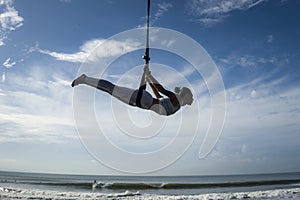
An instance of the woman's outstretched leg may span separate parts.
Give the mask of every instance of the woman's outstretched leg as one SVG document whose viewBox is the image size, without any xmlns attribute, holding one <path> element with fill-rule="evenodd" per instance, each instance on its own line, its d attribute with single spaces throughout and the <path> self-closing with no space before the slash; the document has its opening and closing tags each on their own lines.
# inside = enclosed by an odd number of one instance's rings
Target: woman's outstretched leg
<svg viewBox="0 0 300 200">
<path fill-rule="evenodd" d="M 90 77 L 84 74 L 83 74 L 80 76 L 72 82 L 71 86 L 73 87 L 78 85 L 81 84 L 85 84 L 98 89 L 106 92 L 112 95 L 113 91 L 115 87 L 115 85 L 108 81 L 102 79 L 98 79 Z"/>
<path fill-rule="evenodd" d="M 86 76 L 87 75 L 83 74 L 80 76 L 72 82 L 71 86 L 73 87 L 80 84 L 84 84 L 98 89 L 104 91 L 108 93 L 119 100 L 127 104 L 132 106 L 136 106 L 136 100 L 138 92 L 139 91 L 131 88 L 130 88 L 118 86 L 108 81 L 102 79 L 98 79 Z M 148 109 L 152 104 L 153 99 L 151 95 L 152 94 L 150 94 L 144 90 L 143 91 L 141 99 L 141 107 L 145 109 Z"/>
</svg>

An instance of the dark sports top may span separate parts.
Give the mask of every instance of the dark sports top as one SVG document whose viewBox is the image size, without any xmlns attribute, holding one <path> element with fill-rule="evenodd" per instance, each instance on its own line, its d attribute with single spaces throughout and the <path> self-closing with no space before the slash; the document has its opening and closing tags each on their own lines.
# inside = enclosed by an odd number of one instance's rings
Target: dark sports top
<svg viewBox="0 0 300 200">
<path fill-rule="evenodd" d="M 158 99 L 160 107 L 159 108 L 159 114 L 164 115 L 168 115 L 166 116 L 174 114 L 175 112 L 179 110 L 180 106 L 176 107 L 174 107 L 174 106 L 170 100 L 169 98 L 162 98 Z"/>
</svg>

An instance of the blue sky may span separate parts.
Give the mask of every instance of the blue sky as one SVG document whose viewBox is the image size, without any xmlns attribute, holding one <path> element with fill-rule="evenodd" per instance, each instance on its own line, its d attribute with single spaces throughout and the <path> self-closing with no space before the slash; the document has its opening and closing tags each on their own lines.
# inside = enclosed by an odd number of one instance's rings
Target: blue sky
<svg viewBox="0 0 300 200">
<path fill-rule="evenodd" d="M 300 110 L 299 101 L 300 51 L 299 0 L 247 0 L 243 1 L 231 0 L 212 0 L 208 1 L 196 0 L 151 0 L 151 26 L 166 28 L 185 34 L 201 45 L 211 57 L 215 63 L 224 83 L 226 94 L 226 116 L 222 134 L 212 152 L 204 159 L 198 159 L 198 153 L 211 116 L 209 103 L 210 99 L 206 89 L 198 93 L 205 84 L 204 78 L 194 76 L 186 61 L 167 52 L 156 50 L 151 51 L 151 62 L 160 63 L 168 66 L 186 76 L 187 81 L 196 91 L 196 104 L 199 109 L 186 108 L 185 112 L 189 118 L 199 114 L 200 125 L 193 141 L 186 152 L 173 164 L 154 173 L 166 175 L 264 173 L 299 171 L 300 167 Z M 0 145 L 0 170 L 18 171 L 90 174 L 116 174 L 120 173 L 100 163 L 85 149 L 76 130 L 76 125 L 73 114 L 73 90 L 69 85 L 77 75 L 85 61 L 93 52 L 96 45 L 121 32 L 145 26 L 146 1 L 136 0 L 86 0 L 30 0 L 26 1 L 0 0 Z M 138 85 L 139 81 L 131 75 L 124 79 L 123 73 L 143 64 L 141 57 L 143 50 L 139 49 L 115 62 L 104 77 L 114 82 L 122 78 L 123 83 L 131 86 Z M 157 148 L 168 140 L 172 131 L 171 127 L 169 133 L 158 135 L 153 144 L 135 143 L 130 139 L 111 132 L 111 140 L 124 148 L 141 152 Z M 110 98 L 107 94 L 96 92 L 95 112 L 105 132 L 109 132 L 115 125 L 111 117 Z M 110 51 L 102 52 L 108 56 L 123 54 L 122 49 L 141 48 L 145 44 L 137 44 L 127 41 L 127 43 L 106 43 Z M 170 88 L 179 83 L 175 77 L 165 74 L 162 68 L 150 68 L 161 82 Z M 141 124 L 141 118 L 146 111 L 131 110 L 132 121 L 138 120 Z M 107 153 L 116 164 L 129 162 L 126 157 L 114 159 L 117 155 Z M 174 127 L 178 120 L 176 116 L 166 122 L 167 126 Z M 159 162 L 159 158 L 152 158 L 147 162 Z M 166 120 L 155 116 L 155 120 Z M 129 109 L 122 103 L 121 108 Z"/>
</svg>

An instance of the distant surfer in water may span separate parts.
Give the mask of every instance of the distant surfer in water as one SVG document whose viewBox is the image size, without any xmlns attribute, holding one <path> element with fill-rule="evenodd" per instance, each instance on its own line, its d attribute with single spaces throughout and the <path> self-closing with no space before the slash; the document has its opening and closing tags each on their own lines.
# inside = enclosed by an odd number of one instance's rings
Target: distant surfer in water
<svg viewBox="0 0 300 200">
<path fill-rule="evenodd" d="M 94 192 L 96 189 L 97 185 L 98 185 L 96 180 L 95 179 L 92 185 L 92 191 Z"/>
<path fill-rule="evenodd" d="M 129 105 L 139 107 L 143 109 L 151 110 L 161 115 L 171 115 L 177 112 L 182 106 L 189 105 L 193 104 L 193 95 L 190 89 L 186 87 L 175 87 L 174 92 L 167 90 L 154 78 L 149 70 L 148 65 L 145 65 L 144 70 L 146 80 L 150 85 L 156 97 L 155 99 L 150 93 L 145 90 L 143 90 L 140 98 L 138 98 L 138 89 L 133 89 L 116 85 L 106 80 L 93 78 L 83 74 L 74 80 L 71 85 L 72 87 L 76 86 L 80 84 L 84 84 L 98 89 L 108 93 L 119 100 Z"/>
</svg>

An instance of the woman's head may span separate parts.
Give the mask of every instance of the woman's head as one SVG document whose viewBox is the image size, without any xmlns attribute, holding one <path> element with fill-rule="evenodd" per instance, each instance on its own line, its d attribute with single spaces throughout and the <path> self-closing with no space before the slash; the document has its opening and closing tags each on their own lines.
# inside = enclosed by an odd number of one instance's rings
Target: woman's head
<svg viewBox="0 0 300 200">
<path fill-rule="evenodd" d="M 180 103 L 182 106 L 185 105 L 190 105 L 192 104 L 194 99 L 193 100 L 193 95 L 190 89 L 186 87 L 175 87 L 174 92 L 178 95 Z"/>
</svg>

